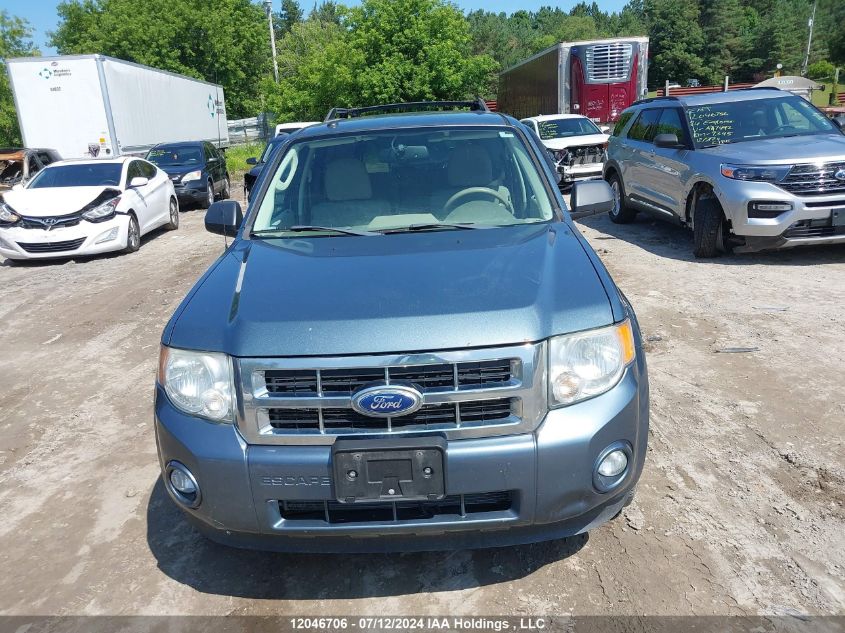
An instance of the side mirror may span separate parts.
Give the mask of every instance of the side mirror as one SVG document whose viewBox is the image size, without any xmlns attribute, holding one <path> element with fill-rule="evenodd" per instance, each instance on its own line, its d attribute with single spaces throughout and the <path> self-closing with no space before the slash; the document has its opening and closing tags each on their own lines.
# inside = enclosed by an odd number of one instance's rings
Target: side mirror
<svg viewBox="0 0 845 633">
<path fill-rule="evenodd" d="M 602 133 L 609 134 L 611 130 L 610 126 L 604 125 L 599 127 Z"/>
<path fill-rule="evenodd" d="M 659 148 L 676 149 L 682 149 L 686 147 L 681 144 L 676 134 L 670 133 L 665 133 L 663 134 L 658 134 L 654 140 L 654 145 Z"/>
<path fill-rule="evenodd" d="M 841 130 L 845 129 L 845 116 L 838 116 L 831 119 L 831 120 L 834 125 L 839 129 Z"/>
<path fill-rule="evenodd" d="M 256 165 L 258 162 L 258 161 L 256 157 L 250 157 L 246 159 L 246 164 L 252 165 Z"/>
<path fill-rule="evenodd" d="M 129 184 L 129 188 L 137 188 L 142 187 L 147 185 L 149 181 L 147 177 L 135 177 L 131 179 Z"/>
<path fill-rule="evenodd" d="M 226 236 L 235 236 L 237 233 L 243 220 L 243 213 L 239 203 L 232 200 L 224 200 L 213 203 L 208 209 L 205 216 L 205 228 L 209 232 Z"/>
<path fill-rule="evenodd" d="M 571 211 L 570 215 L 574 218 L 578 218 L 611 211 L 614 203 L 613 193 L 608 183 L 602 180 L 590 180 L 575 183 L 572 188 L 570 200 Z"/>
</svg>

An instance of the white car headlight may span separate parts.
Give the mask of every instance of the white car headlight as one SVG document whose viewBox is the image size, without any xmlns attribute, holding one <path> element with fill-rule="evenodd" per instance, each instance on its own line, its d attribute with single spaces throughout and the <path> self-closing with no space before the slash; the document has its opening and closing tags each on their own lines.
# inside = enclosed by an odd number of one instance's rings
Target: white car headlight
<svg viewBox="0 0 845 633">
<path fill-rule="evenodd" d="M 201 179 L 202 175 L 201 170 L 196 170 L 186 174 L 181 178 L 182 182 L 187 182 Z"/>
<path fill-rule="evenodd" d="M 190 351 L 162 346 L 159 365 L 159 382 L 163 387 L 173 405 L 184 412 L 218 422 L 233 422 L 234 397 L 233 374 L 231 360 L 227 355 L 220 353 Z"/>
<path fill-rule="evenodd" d="M 120 197 L 115 197 L 93 208 L 82 213 L 82 217 L 86 220 L 93 222 L 103 221 L 110 218 L 114 215 L 117 206 L 120 201 Z"/>
<path fill-rule="evenodd" d="M 12 208 L 7 204 L 0 202 L 0 222 L 7 224 L 12 224 L 16 223 L 20 220 L 20 216 L 12 210 Z"/>
<path fill-rule="evenodd" d="M 549 403 L 552 408 L 569 405 L 604 393 L 616 385 L 624 372 L 625 367 L 633 361 L 636 355 L 633 332 L 630 320 L 601 329 L 550 338 L 549 361 Z"/>
</svg>

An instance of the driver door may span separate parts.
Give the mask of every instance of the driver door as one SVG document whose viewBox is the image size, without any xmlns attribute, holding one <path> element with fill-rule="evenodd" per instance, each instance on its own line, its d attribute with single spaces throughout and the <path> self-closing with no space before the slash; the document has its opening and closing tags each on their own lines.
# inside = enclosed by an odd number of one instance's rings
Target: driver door
<svg viewBox="0 0 845 633">
<path fill-rule="evenodd" d="M 154 214 L 151 210 L 150 206 L 152 189 L 149 182 L 145 185 L 140 187 L 131 187 L 132 180 L 137 177 L 142 177 L 146 178 L 143 173 L 141 161 L 136 159 L 130 162 L 127 169 L 124 191 L 124 195 L 129 200 L 129 206 L 135 213 L 139 226 L 141 234 L 146 233 L 154 222 Z"/>
</svg>

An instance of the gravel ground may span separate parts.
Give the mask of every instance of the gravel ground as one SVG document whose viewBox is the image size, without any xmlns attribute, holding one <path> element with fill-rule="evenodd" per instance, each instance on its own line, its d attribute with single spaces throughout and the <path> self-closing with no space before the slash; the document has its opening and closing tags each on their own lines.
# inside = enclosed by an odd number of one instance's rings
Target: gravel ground
<svg viewBox="0 0 845 633">
<path fill-rule="evenodd" d="M 615 521 L 579 538 L 508 549 L 403 555 L 315 556 L 269 554 L 226 549 L 204 541 L 183 520 L 160 486 L 152 425 L 152 389 L 160 331 L 181 298 L 223 248 L 223 238 L 203 232 L 201 211 L 185 211 L 180 231 L 149 235 L 136 255 L 14 266 L 0 262 L 0 512 L 0 569 L 19 571 L 0 574 L 0 615 L 170 614 L 698 614 L 845 614 L 845 390 L 845 316 L 845 247 L 693 260 L 689 235 L 681 229 L 643 219 L 630 226 L 613 226 L 605 215 L 585 219 L 580 226 L 638 312 L 647 343 L 653 403 L 649 457 L 636 501 Z M 734 347 L 753 351 L 724 353 Z"/>
</svg>

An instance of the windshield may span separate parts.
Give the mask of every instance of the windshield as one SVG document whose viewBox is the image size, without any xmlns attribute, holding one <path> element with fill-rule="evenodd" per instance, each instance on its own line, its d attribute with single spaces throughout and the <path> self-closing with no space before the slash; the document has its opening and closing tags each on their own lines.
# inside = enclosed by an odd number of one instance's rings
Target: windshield
<svg viewBox="0 0 845 633">
<path fill-rule="evenodd" d="M 838 131 L 828 119 L 803 98 L 797 96 L 783 97 L 751 100 L 687 107 L 687 113 L 693 138 L 698 147 L 702 147 L 756 140 L 791 136 L 825 134 L 833 133 Z"/>
<path fill-rule="evenodd" d="M 543 120 L 537 122 L 539 133 L 541 140 L 548 140 L 582 135 L 601 134 L 601 131 L 590 119 L 578 117 L 574 118 Z"/>
<path fill-rule="evenodd" d="M 198 165 L 203 163 L 203 154 L 201 148 L 191 146 L 189 147 L 157 148 L 150 151 L 147 156 L 147 160 L 159 166 L 167 166 Z"/>
<path fill-rule="evenodd" d="M 102 186 L 119 186 L 123 163 L 84 163 L 75 164 L 48 166 L 38 173 L 30 182 L 27 188 L 31 189 L 61 187 Z"/>
<path fill-rule="evenodd" d="M 451 127 L 377 132 L 301 141 L 290 145 L 269 182 L 269 187 L 259 204 L 252 234 L 300 235 L 301 231 L 321 227 L 327 235 L 338 234 L 340 229 L 374 232 L 413 230 L 455 230 L 470 227 L 502 226 L 552 220 L 553 206 L 529 152 L 513 130 L 506 128 L 459 128 Z"/>
</svg>

